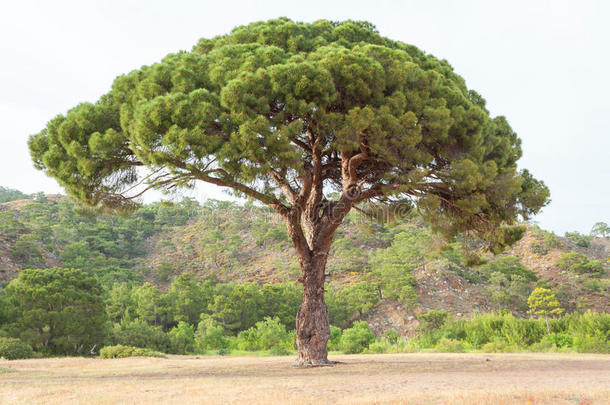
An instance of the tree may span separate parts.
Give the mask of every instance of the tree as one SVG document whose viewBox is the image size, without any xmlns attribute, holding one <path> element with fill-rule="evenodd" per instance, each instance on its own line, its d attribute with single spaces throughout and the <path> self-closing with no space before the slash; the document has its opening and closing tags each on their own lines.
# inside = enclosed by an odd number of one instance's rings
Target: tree
<svg viewBox="0 0 610 405">
<path fill-rule="evenodd" d="M 545 318 L 547 329 L 547 333 L 550 333 L 550 327 L 548 317 L 554 315 L 559 315 L 565 311 L 559 306 L 559 302 L 552 290 L 545 288 L 536 288 L 531 294 L 528 299 L 529 313 L 537 316 L 541 316 Z"/>
<path fill-rule="evenodd" d="M 526 170 L 517 171 L 516 163 L 521 155 L 520 140 L 503 117 L 491 118 L 483 98 L 468 87 L 447 63 L 406 44 L 381 37 L 371 23 L 354 21 L 299 23 L 284 18 L 235 28 L 230 34 L 202 40 L 189 52 L 170 54 L 159 63 L 116 77 L 111 90 L 95 103 L 84 103 L 50 121 L 44 130 L 30 138 L 29 147 L 36 167 L 58 180 L 70 196 L 85 204 L 113 209 L 132 209 L 147 189 L 169 191 L 201 181 L 232 189 L 235 193 L 266 204 L 283 217 L 301 268 L 302 302 L 297 315 L 298 365 L 327 365 L 327 344 L 330 334 L 324 296 L 325 267 L 334 232 L 351 209 L 368 201 L 385 204 L 403 213 L 414 207 L 438 230 L 449 236 L 464 231 L 478 232 L 496 250 L 522 236 L 524 228 L 510 226 L 519 215 L 527 219 L 548 202 L 549 190 Z"/>
<path fill-rule="evenodd" d="M 191 274 L 184 273 L 174 279 L 170 287 L 168 294 L 168 300 L 173 310 L 173 317 L 175 322 L 185 321 L 191 324 L 197 324 L 201 313 L 205 312 L 212 298 L 212 285 L 208 280 L 203 284 L 199 283 Z"/>
<path fill-rule="evenodd" d="M 394 299 L 403 304 L 410 305 L 416 302 L 417 298 L 415 294 L 414 287 L 416 283 L 416 278 L 410 274 L 418 265 L 425 264 L 423 252 L 425 252 L 430 242 L 424 229 L 413 226 L 409 226 L 406 230 L 395 235 L 391 244 L 388 248 L 382 249 L 377 249 L 374 253 L 372 259 L 372 272 L 374 277 L 379 283 L 380 292 L 386 298 Z"/>
<path fill-rule="evenodd" d="M 209 307 L 212 312 L 212 317 L 221 324 L 224 328 L 233 333 L 250 328 L 255 325 L 258 320 L 262 319 L 263 307 L 263 296 L 258 285 L 251 283 L 244 283 L 231 286 L 230 292 L 226 295 L 215 295 L 214 300 Z"/>
<path fill-rule="evenodd" d="M 209 316 L 204 315 L 198 325 L 195 335 L 196 346 L 203 351 L 208 350 L 226 349 L 228 345 L 228 341 L 225 336 L 224 328 Z"/>
<path fill-rule="evenodd" d="M 133 299 L 135 303 L 135 313 L 136 317 L 147 322 L 151 325 L 157 326 L 161 326 L 166 330 L 170 328 L 173 323 L 173 319 L 171 319 L 171 309 L 170 305 L 167 301 L 167 297 L 155 286 L 147 282 L 132 290 L 133 292 Z"/>
<path fill-rule="evenodd" d="M 6 289 L 8 306 L 13 309 L 9 315 L 8 331 L 14 336 L 29 344 L 36 349 L 55 354 L 69 354 L 86 353 L 103 344 L 106 332 L 105 326 L 107 320 L 101 295 L 101 288 L 98 282 L 81 269 L 50 268 L 50 269 L 21 270 L 18 278 L 10 282 Z"/>
<path fill-rule="evenodd" d="M 610 226 L 607 224 L 603 222 L 597 222 L 593 227 L 591 231 L 591 235 L 594 236 L 602 237 L 606 237 L 610 236 Z"/>
</svg>

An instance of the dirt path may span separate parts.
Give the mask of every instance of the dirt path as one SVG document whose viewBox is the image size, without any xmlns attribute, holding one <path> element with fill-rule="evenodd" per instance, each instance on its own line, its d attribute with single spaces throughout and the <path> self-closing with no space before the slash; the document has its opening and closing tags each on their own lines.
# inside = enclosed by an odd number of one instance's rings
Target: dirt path
<svg viewBox="0 0 610 405">
<path fill-rule="evenodd" d="M 86 404 L 151 403 L 210 404 L 232 403 L 239 404 L 273 403 L 292 404 L 327 403 L 479 404 L 483 403 L 502 404 L 522 403 L 539 404 L 610 404 L 610 355 L 540 354 L 398 354 L 394 355 L 371 355 L 333 356 L 343 363 L 332 367 L 309 369 L 292 369 L 290 357 L 198 357 L 175 356 L 166 359 L 144 358 L 109 360 L 70 358 L 0 362 L 0 404 L 34 403 L 55 404 L 78 403 Z"/>
</svg>

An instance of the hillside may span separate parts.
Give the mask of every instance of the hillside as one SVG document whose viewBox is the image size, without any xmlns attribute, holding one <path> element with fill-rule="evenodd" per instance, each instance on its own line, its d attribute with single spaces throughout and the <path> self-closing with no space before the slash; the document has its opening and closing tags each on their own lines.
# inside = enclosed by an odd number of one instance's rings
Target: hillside
<svg viewBox="0 0 610 405">
<path fill-rule="evenodd" d="M 433 234 L 415 218 L 391 224 L 379 224 L 352 212 L 336 234 L 328 265 L 330 294 L 342 292 L 342 299 L 351 301 L 356 311 L 354 317 L 367 320 L 377 334 L 390 328 L 409 335 L 418 326 L 417 315 L 433 309 L 450 311 L 458 318 L 505 308 L 517 314 L 525 315 L 527 296 L 536 285 L 553 288 L 565 310 L 609 312 L 609 280 L 610 238 L 595 238 L 585 242 L 572 238 L 560 237 L 530 225 L 523 239 L 498 257 L 481 251 L 477 241 L 464 238 L 450 244 Z M 146 205 L 135 214 L 127 217 L 99 215 L 78 207 L 65 197 L 37 195 L 35 199 L 14 200 L 0 204 L 0 280 L 5 282 L 15 278 L 21 269 L 59 266 L 91 269 L 108 290 L 116 282 L 142 283 L 147 280 L 165 290 L 177 275 L 186 273 L 220 282 L 245 282 L 268 283 L 292 282 L 299 277 L 299 269 L 282 222 L 269 210 L 249 204 L 242 206 L 227 202 L 209 201 L 202 205 L 188 199 L 176 204 L 157 203 Z"/>
</svg>

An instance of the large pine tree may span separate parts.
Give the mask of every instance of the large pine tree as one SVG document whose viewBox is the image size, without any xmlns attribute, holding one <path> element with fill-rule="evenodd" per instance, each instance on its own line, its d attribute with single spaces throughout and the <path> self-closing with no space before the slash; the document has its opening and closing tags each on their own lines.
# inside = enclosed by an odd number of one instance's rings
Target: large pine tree
<svg viewBox="0 0 610 405">
<path fill-rule="evenodd" d="M 298 365 L 327 365 L 328 318 L 324 298 L 325 268 L 333 234 L 351 208 L 371 200 L 391 206 L 413 207 L 438 230 L 450 235 L 465 231 L 476 232 L 496 248 L 513 241 L 520 232 L 510 225 L 520 216 L 528 218 L 548 202 L 548 189 L 525 170 L 518 172 L 516 163 L 521 155 L 520 141 L 503 117 L 490 117 L 482 97 L 468 88 L 449 64 L 406 44 L 381 37 L 370 23 L 319 21 L 309 24 L 280 19 L 235 28 L 230 34 L 202 40 L 189 52 L 170 54 L 160 62 L 117 77 L 110 91 L 93 104 L 84 103 L 50 121 L 45 129 L 30 138 L 29 145 L 35 166 L 58 180 L 71 196 L 87 205 L 129 209 L 145 190 L 189 187 L 199 181 L 226 187 L 270 206 L 284 218 L 302 270 L 303 298 L 297 317 Z"/>
</svg>

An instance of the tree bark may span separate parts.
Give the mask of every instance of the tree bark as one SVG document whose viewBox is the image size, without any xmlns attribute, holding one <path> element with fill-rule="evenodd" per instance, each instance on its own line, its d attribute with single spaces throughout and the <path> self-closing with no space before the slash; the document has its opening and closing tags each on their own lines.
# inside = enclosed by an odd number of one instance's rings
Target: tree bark
<svg viewBox="0 0 610 405">
<path fill-rule="evenodd" d="M 330 337 L 330 332 L 327 308 L 324 299 L 324 291 L 326 256 L 327 252 L 320 252 L 302 264 L 303 276 L 302 280 L 303 286 L 302 301 L 296 319 L 298 358 L 295 366 L 302 367 L 322 366 L 333 364 L 327 359 L 328 353 L 327 344 Z"/>
</svg>

